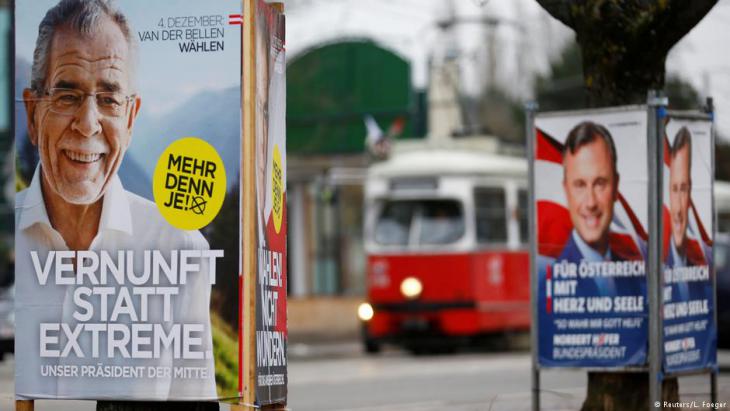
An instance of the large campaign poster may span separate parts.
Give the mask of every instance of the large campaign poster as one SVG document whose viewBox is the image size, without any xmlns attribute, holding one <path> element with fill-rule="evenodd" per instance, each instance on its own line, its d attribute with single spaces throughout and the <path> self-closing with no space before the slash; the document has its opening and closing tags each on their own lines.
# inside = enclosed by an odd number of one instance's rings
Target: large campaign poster
<svg viewBox="0 0 730 411">
<path fill-rule="evenodd" d="M 537 246 L 539 365 L 550 367 L 619 367 L 644 365 L 647 360 L 647 344 L 648 310 L 646 272 L 648 211 L 647 130 L 647 109 L 642 107 L 620 108 L 578 112 L 538 114 L 535 120 L 534 178 L 537 231 Z"/>
<path fill-rule="evenodd" d="M 286 193 L 285 76 L 285 17 L 276 6 L 267 4 L 262 0 L 255 0 L 255 18 L 255 104 L 256 197 L 257 247 L 256 303 L 256 399 L 259 404 L 286 403 L 287 390 L 287 320 L 286 303 L 287 281 L 286 258 Z"/>
<path fill-rule="evenodd" d="M 670 116 L 666 119 L 664 139 L 663 176 L 663 256 L 662 260 L 663 342 L 663 364 L 665 372 L 691 371 L 711 368 L 716 362 L 716 348 L 717 332 L 714 322 L 714 310 L 715 304 L 713 288 L 714 269 L 712 244 L 714 231 L 713 218 L 713 155 L 712 122 L 708 120 L 693 120 Z"/>
<path fill-rule="evenodd" d="M 241 3 L 222 0 L 135 1 L 17 0 L 15 6 L 16 215 L 16 393 L 19 398 L 59 398 L 141 400 L 209 400 L 238 396 L 238 345 L 239 207 L 241 115 Z"/>
</svg>

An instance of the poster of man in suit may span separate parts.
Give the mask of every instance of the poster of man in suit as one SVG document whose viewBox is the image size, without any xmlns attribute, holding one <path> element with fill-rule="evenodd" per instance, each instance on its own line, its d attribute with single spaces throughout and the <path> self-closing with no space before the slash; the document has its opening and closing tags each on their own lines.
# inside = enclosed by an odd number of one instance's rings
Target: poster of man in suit
<svg viewBox="0 0 730 411">
<path fill-rule="evenodd" d="M 647 116 L 645 108 L 628 108 L 538 115 L 535 122 L 535 184 L 539 293 L 539 361 L 544 366 L 573 366 L 591 367 L 636 365 L 644 363 L 646 356 L 647 305 L 645 268 L 647 235 Z"/>
<path fill-rule="evenodd" d="M 709 367 L 716 362 L 716 344 L 717 334 L 713 319 L 714 300 L 713 293 L 713 270 L 712 233 L 714 233 L 712 199 L 712 123 L 708 120 L 692 120 L 670 117 L 665 126 L 664 145 L 664 188 L 663 223 L 664 227 L 663 250 L 663 288 L 662 293 L 664 308 L 664 367 L 667 372 L 698 370 Z"/>
</svg>

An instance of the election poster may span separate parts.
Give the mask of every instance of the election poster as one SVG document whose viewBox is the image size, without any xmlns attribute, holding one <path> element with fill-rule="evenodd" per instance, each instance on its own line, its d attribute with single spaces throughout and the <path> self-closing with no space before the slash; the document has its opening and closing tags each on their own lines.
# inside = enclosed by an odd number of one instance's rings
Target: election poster
<svg viewBox="0 0 730 411">
<path fill-rule="evenodd" d="M 16 0 L 15 5 L 15 107 L 16 181 L 15 208 L 16 394 L 19 399 L 202 400 L 236 398 L 240 395 L 238 334 L 240 253 L 241 41 L 242 6 L 240 2 L 184 0 L 144 2 L 132 0 Z"/>
<path fill-rule="evenodd" d="M 664 139 L 663 174 L 663 228 L 662 287 L 661 292 L 663 304 L 663 366 L 666 373 L 707 369 L 716 364 L 716 348 L 717 332 L 714 322 L 714 310 L 715 304 L 713 286 L 714 269 L 712 244 L 714 231 L 713 218 L 713 155 L 712 124 L 711 120 L 685 119 L 669 115 L 666 119 Z"/>
<path fill-rule="evenodd" d="M 590 111 L 538 114 L 535 119 L 534 181 L 537 230 L 536 274 L 538 278 L 538 362 L 543 367 L 620 367 L 645 365 L 647 358 L 648 307 L 646 274 L 648 211 L 647 129 L 648 115 L 645 107 L 626 107 Z"/>
<path fill-rule="evenodd" d="M 255 365 L 256 401 L 261 404 L 285 403 L 287 392 L 287 321 L 286 302 L 287 282 L 286 259 L 286 200 L 285 87 L 285 57 L 284 16 L 278 8 L 261 0 L 255 0 L 255 39 L 255 149 L 255 173 L 257 241 L 256 292 Z"/>
</svg>

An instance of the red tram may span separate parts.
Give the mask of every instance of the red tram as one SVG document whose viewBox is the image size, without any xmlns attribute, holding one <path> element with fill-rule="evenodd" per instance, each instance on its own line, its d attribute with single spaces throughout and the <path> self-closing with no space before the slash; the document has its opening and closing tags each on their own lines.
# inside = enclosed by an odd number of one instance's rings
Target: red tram
<svg viewBox="0 0 730 411">
<path fill-rule="evenodd" d="M 433 344 L 475 338 L 504 331 L 529 329 L 529 277 L 527 196 L 527 162 L 521 158 L 494 154 L 493 142 L 478 138 L 451 141 L 442 147 L 426 142 L 400 144 L 390 159 L 369 168 L 365 191 L 365 244 L 367 256 L 367 302 L 358 307 L 358 315 L 363 323 L 363 335 L 366 351 L 377 352 L 383 343 L 397 344 L 415 351 Z"/>
</svg>

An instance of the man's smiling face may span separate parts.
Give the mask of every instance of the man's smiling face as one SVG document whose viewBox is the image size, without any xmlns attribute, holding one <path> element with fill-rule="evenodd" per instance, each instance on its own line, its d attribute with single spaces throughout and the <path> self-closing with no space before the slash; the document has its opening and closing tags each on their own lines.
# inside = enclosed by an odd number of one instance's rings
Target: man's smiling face
<svg viewBox="0 0 730 411">
<path fill-rule="evenodd" d="M 670 208 L 672 239 L 675 245 L 681 253 L 683 253 L 687 237 L 688 215 L 690 200 L 691 185 L 690 162 L 690 149 L 686 146 L 681 149 L 672 157 L 670 167 Z"/>
<path fill-rule="evenodd" d="M 48 58 L 48 67 L 46 79 L 46 91 L 59 88 L 73 90 L 83 93 L 82 102 L 75 112 L 63 114 L 51 109 L 51 102 L 47 99 L 27 103 L 29 114 L 29 132 L 32 141 L 39 149 L 44 186 L 71 204 L 90 204 L 101 198 L 120 165 L 131 138 L 132 127 L 139 107 L 139 98 L 124 101 L 120 116 L 111 116 L 101 112 L 100 99 L 87 95 L 102 92 L 114 92 L 126 97 L 131 93 L 130 76 L 131 67 L 129 46 L 120 28 L 108 17 L 100 22 L 99 28 L 89 35 L 82 35 L 67 27 L 60 27 L 55 33 Z"/>
<path fill-rule="evenodd" d="M 574 228 L 583 240 L 594 249 L 602 254 L 607 251 L 609 228 L 613 215 L 613 205 L 617 198 L 618 186 L 618 175 L 614 169 L 609 147 L 600 137 L 580 147 L 573 153 L 566 153 L 564 160 L 564 186 L 568 208 Z"/>
</svg>

